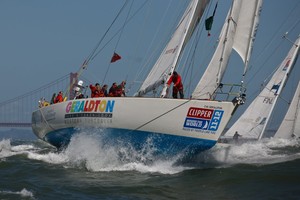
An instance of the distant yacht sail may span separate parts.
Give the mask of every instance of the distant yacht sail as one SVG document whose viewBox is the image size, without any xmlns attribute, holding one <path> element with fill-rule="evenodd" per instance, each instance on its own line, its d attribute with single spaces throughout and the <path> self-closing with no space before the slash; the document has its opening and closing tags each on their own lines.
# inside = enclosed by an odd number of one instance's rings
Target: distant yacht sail
<svg viewBox="0 0 300 200">
<path fill-rule="evenodd" d="M 293 68 L 299 52 L 300 39 L 299 36 L 295 43 L 290 50 L 286 57 L 280 65 L 268 83 L 256 98 L 252 102 L 249 106 L 241 116 L 225 134 L 225 137 L 233 137 L 236 131 L 237 131 L 239 135 L 242 135 L 243 139 L 261 139 L 269 120 L 277 100 Z"/>
<path fill-rule="evenodd" d="M 289 139 L 293 137 L 300 137 L 300 90 L 300 82 L 299 82 L 295 93 L 291 103 L 287 112 L 280 126 L 276 132 L 274 136 L 276 138 L 282 138 Z"/>
</svg>

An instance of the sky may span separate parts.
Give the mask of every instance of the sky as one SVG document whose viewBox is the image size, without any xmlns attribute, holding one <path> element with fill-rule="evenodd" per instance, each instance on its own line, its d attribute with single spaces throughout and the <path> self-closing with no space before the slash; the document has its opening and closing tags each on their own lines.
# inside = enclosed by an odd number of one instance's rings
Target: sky
<svg viewBox="0 0 300 200">
<path fill-rule="evenodd" d="M 1 91 L 0 102 L 16 97 L 34 90 L 72 72 L 76 72 L 101 39 L 125 2 L 124 0 L 34 0 L 0 0 L 0 23 L 1 27 L 0 40 L 0 66 L 1 70 L 0 77 Z M 112 36 L 116 34 L 117 30 L 122 30 L 90 63 L 88 68 L 83 75 L 91 81 L 102 83 L 107 69 L 109 69 L 104 82 L 110 85 L 114 82 L 120 82 L 125 79 L 130 83 L 140 83 L 147 73 L 141 71 L 142 77 L 137 77 L 140 71 L 154 63 L 156 58 L 160 53 L 188 2 L 187 0 L 148 0 L 145 6 L 121 29 L 128 14 L 132 1 L 129 2 L 117 21 L 110 30 L 101 46 Z M 255 42 L 249 72 L 247 78 L 249 103 L 262 82 L 282 61 L 291 47 L 291 42 L 282 38 L 283 34 L 289 30 L 288 38 L 294 42 L 300 33 L 300 0 L 264 0 L 262 9 L 260 23 Z M 211 55 L 205 55 L 213 52 L 213 48 L 230 5 L 231 1 L 224 0 L 219 1 L 210 38 L 206 36 L 206 31 L 202 36 L 204 40 L 203 47 L 198 58 L 195 62 L 195 66 L 206 66 Z M 224 78 L 230 80 L 241 73 L 241 60 L 234 54 L 228 64 L 234 66 Z M 115 51 L 122 55 L 122 59 L 110 65 L 111 54 Z M 144 0 L 133 1 L 131 13 L 135 12 L 144 4 Z M 299 79 L 300 65 L 299 60 L 294 72 Z M 213 0 L 208 16 L 212 13 L 216 0 Z M 139 86 L 134 85 L 130 93 L 134 93 Z M 199 80 L 193 80 L 192 85 L 196 85 Z"/>
</svg>

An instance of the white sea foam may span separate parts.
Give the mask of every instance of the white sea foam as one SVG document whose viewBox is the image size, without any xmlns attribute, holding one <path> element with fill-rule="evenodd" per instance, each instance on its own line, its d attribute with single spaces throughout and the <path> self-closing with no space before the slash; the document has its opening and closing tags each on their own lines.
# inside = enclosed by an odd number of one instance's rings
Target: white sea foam
<svg viewBox="0 0 300 200">
<path fill-rule="evenodd" d="M 64 154 L 53 152 L 44 153 L 34 152 L 28 152 L 28 157 L 29 159 L 38 160 L 49 163 L 56 164 L 60 164 L 67 163 L 69 161 L 68 156 L 67 158 Z"/>
<path fill-rule="evenodd" d="M 5 158 L 10 156 L 15 155 L 11 150 L 11 146 L 10 141 L 9 139 L 5 139 L 1 141 L 0 142 L 0 158 Z"/>
<path fill-rule="evenodd" d="M 299 140 L 288 140 L 284 139 L 268 138 L 269 139 L 264 139 L 260 141 L 256 141 L 248 142 L 241 144 L 237 145 L 221 146 L 217 146 L 213 148 L 206 153 L 209 157 L 211 162 L 213 160 L 221 164 L 228 165 L 237 164 L 256 164 L 260 165 L 276 163 L 283 162 L 300 158 L 299 147 Z M 292 148 L 296 149 L 296 153 L 295 151 L 287 150 L 287 148 Z"/>
<path fill-rule="evenodd" d="M 300 158 L 300 145 L 299 140 L 288 140 L 272 138 L 254 142 L 249 142 L 239 145 L 217 146 L 208 151 L 203 152 L 190 162 L 182 164 L 183 155 L 179 155 L 172 157 L 164 158 L 160 157 L 155 154 L 156 149 L 150 137 L 144 145 L 141 150 L 137 151 L 124 141 L 119 141 L 113 144 L 108 143 L 103 137 L 103 130 L 96 132 L 88 131 L 75 135 L 66 149 L 59 152 L 47 147 L 46 150 L 41 149 L 32 145 L 20 145 L 12 146 L 9 139 L 0 141 L 0 158 L 4 158 L 18 154 L 26 154 L 29 159 L 37 160 L 53 164 L 59 164 L 65 167 L 78 168 L 82 168 L 94 172 L 127 171 L 137 171 L 143 173 L 150 173 L 173 174 L 178 173 L 191 168 L 224 167 L 239 164 L 249 164 L 262 165 L 288 161 Z"/>
<path fill-rule="evenodd" d="M 32 145 L 18 145 L 12 146 L 11 143 L 10 139 L 2 139 L 4 140 L 0 141 L 0 158 L 5 158 L 10 157 L 16 155 L 22 154 L 26 154 L 33 151 L 38 151 L 36 150 L 40 149 Z"/>
<path fill-rule="evenodd" d="M 153 173 L 172 174 L 180 172 L 188 168 L 182 166 L 174 165 L 180 156 L 167 159 L 158 159 L 152 154 L 156 150 L 152 144 L 152 140 L 150 139 L 144 144 L 143 148 L 139 151 L 134 150 L 130 145 L 121 141 L 116 145 L 107 144 L 103 139 L 101 133 L 85 133 L 83 132 L 74 136 L 66 149 L 60 152 L 52 152 L 41 153 L 36 151 L 28 152 L 28 159 L 38 160 L 53 164 L 61 164 L 67 167 L 85 168 L 89 171 L 98 172 L 121 171 L 138 171 L 142 173 Z"/>
<path fill-rule="evenodd" d="M 83 166 L 87 169 L 91 171 L 128 171 L 135 170 L 140 172 L 145 173 L 149 172 L 154 173 L 156 172 L 166 174 L 172 174 L 177 173 L 185 169 L 182 167 L 173 165 L 177 160 L 158 160 L 154 157 L 153 153 L 155 149 L 152 144 L 150 138 L 144 146 L 141 151 L 135 151 L 130 145 L 120 142 L 118 146 L 112 146 L 105 144 L 101 137 L 101 135 L 97 134 L 90 134 L 82 133 L 72 138 L 71 142 L 68 147 L 63 153 L 65 155 L 69 158 L 69 164 L 76 166 Z"/>
<path fill-rule="evenodd" d="M 22 197 L 28 197 L 32 199 L 35 199 L 33 194 L 32 192 L 27 190 L 27 189 L 24 188 L 20 191 L 15 192 L 11 191 L 0 191 L 0 194 L 7 194 L 18 195 Z"/>
</svg>

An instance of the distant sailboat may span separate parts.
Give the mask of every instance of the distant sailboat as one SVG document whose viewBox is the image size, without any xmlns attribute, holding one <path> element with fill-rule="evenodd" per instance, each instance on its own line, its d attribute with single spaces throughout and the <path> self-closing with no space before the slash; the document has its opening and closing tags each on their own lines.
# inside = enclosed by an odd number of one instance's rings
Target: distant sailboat
<svg viewBox="0 0 300 200">
<path fill-rule="evenodd" d="M 242 115 L 239 118 L 230 128 L 225 134 L 224 137 L 228 139 L 233 137 L 236 133 L 240 135 L 245 140 L 249 139 L 258 140 L 262 138 L 271 115 L 278 98 L 280 96 L 282 89 L 283 89 L 292 69 L 293 69 L 295 63 L 299 52 L 300 38 L 299 36 L 295 43 L 290 50 L 286 57 L 280 65 L 268 83 L 263 89 L 260 93 L 252 102 Z"/>
<path fill-rule="evenodd" d="M 290 105 L 288 110 L 280 126 L 276 132 L 274 136 L 276 138 L 280 138 L 289 139 L 295 137 L 297 138 L 300 137 L 300 115 L 299 117 L 300 111 L 300 83 L 299 81 L 297 88 Z"/>
<path fill-rule="evenodd" d="M 86 127 L 101 128 L 105 129 L 111 140 L 123 140 L 131 144 L 138 149 L 151 137 L 154 145 L 160 152 L 174 154 L 184 151 L 195 153 L 209 149 L 215 145 L 231 117 L 238 106 L 243 103 L 242 94 L 234 101 L 214 101 L 216 89 L 220 86 L 232 49 L 238 52 L 245 64 L 245 72 L 249 60 L 256 30 L 262 1 L 234 0 L 225 22 L 221 33 L 218 47 L 212 62 L 208 67 L 205 80 L 199 83 L 193 94 L 191 99 L 148 98 L 143 96 L 150 92 L 155 92 L 160 89 L 161 93 L 160 97 L 166 97 L 167 88 L 166 83 L 176 68 L 181 54 L 199 22 L 199 21 L 209 0 L 192 0 L 183 15 L 173 35 L 147 77 L 134 97 L 105 97 L 71 100 L 41 108 L 34 112 L 32 116 L 32 127 L 35 134 L 41 139 L 59 148 L 67 145 L 70 139 L 78 130 Z M 202 97 L 200 88 L 203 84 L 208 88 L 205 92 L 209 97 Z M 210 77 L 208 83 L 206 77 Z"/>
</svg>

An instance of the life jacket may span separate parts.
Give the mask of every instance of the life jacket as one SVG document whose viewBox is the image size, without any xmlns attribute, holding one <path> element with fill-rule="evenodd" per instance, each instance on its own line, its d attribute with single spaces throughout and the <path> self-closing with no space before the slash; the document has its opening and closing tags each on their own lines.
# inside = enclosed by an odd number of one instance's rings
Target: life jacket
<svg viewBox="0 0 300 200">
<path fill-rule="evenodd" d="M 98 97 L 105 97 L 103 90 L 101 89 L 99 92 Z"/>
<path fill-rule="evenodd" d="M 101 93 L 100 95 L 101 91 L 102 90 L 99 91 L 95 86 L 91 85 L 90 84 L 91 94 L 91 98 L 92 98 L 100 97 Z"/>
<path fill-rule="evenodd" d="M 55 103 L 63 102 L 63 99 L 62 94 L 58 94 L 55 99 L 54 102 Z"/>
</svg>

